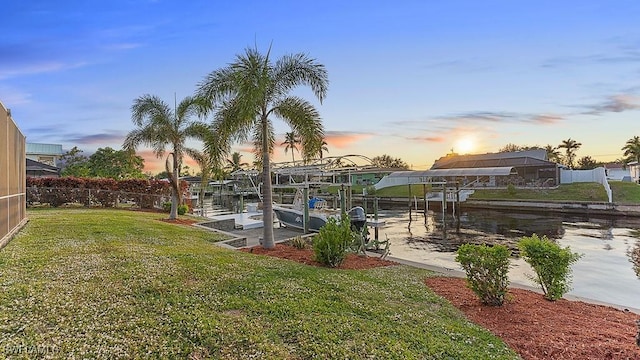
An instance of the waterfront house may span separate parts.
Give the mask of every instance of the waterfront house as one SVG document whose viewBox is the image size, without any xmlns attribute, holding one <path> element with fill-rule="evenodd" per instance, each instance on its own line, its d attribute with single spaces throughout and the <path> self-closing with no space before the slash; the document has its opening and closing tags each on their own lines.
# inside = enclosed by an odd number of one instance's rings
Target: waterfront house
<svg viewBox="0 0 640 360">
<path fill-rule="evenodd" d="M 58 144 L 32 143 L 26 143 L 26 158 L 55 167 L 58 167 L 58 162 L 61 158 L 63 154 L 62 145 Z"/>
</svg>

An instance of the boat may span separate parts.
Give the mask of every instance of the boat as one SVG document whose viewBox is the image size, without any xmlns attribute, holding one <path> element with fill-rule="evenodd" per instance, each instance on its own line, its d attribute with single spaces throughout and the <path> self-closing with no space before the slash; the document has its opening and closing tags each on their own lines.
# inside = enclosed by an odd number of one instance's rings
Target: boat
<svg viewBox="0 0 640 360">
<path fill-rule="evenodd" d="M 288 205 L 282 204 L 273 204 L 273 210 L 281 225 L 304 230 L 304 203 L 302 197 L 302 192 L 298 191 L 295 196 L 293 204 Z M 320 198 L 314 197 L 308 200 L 309 209 L 308 211 L 309 219 L 308 230 L 314 232 L 318 232 L 322 226 L 324 226 L 330 218 L 340 219 L 340 209 L 329 209 L 325 200 Z M 361 231 L 366 224 L 366 215 L 364 210 L 361 206 L 357 206 L 350 209 L 347 213 L 350 218 L 352 226 L 356 231 Z"/>
</svg>

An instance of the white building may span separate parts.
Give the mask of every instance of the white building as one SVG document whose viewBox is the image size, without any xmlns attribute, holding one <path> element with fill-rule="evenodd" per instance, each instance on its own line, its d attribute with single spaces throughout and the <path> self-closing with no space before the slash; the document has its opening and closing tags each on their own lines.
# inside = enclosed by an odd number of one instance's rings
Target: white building
<svg viewBox="0 0 640 360">
<path fill-rule="evenodd" d="M 604 165 L 606 176 L 608 180 L 621 181 L 626 177 L 630 177 L 631 175 L 629 167 L 625 167 L 624 164 L 616 163 L 606 163 Z"/>
<path fill-rule="evenodd" d="M 630 176 L 633 182 L 638 183 L 640 182 L 640 164 L 636 161 L 627 164 L 627 169 L 629 170 Z"/>
</svg>

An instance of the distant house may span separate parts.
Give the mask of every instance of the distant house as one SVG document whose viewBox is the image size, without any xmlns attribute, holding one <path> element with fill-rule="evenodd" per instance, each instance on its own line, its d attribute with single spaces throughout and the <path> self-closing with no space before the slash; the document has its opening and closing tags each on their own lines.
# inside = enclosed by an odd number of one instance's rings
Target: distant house
<svg viewBox="0 0 640 360">
<path fill-rule="evenodd" d="M 508 176 L 504 176 L 494 183 L 494 179 L 490 180 L 491 186 L 503 186 L 509 184 L 513 184 L 519 186 L 554 186 L 559 184 L 559 165 L 547 159 L 547 152 L 543 149 L 537 149 L 524 151 L 480 154 L 472 155 L 453 155 L 442 157 L 435 162 L 430 170 L 459 169 L 506 168 L 511 168 Z"/>
<path fill-rule="evenodd" d="M 631 177 L 631 173 L 629 167 L 623 164 L 619 163 L 607 163 L 603 165 L 605 169 L 606 176 L 608 180 L 615 180 L 620 181 L 627 177 Z"/>
<path fill-rule="evenodd" d="M 419 171 L 398 171 L 387 176 L 375 185 L 377 189 L 392 186 L 439 181 L 455 182 L 464 187 L 504 187 L 510 185 L 522 187 L 548 187 L 560 184 L 560 164 L 547 160 L 546 151 L 542 149 L 525 151 L 468 155 L 448 155 L 436 160 L 431 169 Z"/>
<path fill-rule="evenodd" d="M 26 176 L 31 177 L 60 177 L 60 169 L 56 167 L 26 158 Z"/>
<path fill-rule="evenodd" d="M 29 143 L 26 143 L 26 158 L 45 164 L 56 167 L 63 154 L 62 145 L 58 144 Z"/>
</svg>

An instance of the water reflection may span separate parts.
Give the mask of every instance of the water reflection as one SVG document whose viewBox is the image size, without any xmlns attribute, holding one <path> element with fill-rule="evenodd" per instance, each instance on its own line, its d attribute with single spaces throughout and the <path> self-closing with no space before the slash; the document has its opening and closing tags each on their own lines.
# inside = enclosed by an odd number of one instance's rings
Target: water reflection
<svg viewBox="0 0 640 360">
<path fill-rule="evenodd" d="M 399 224 L 404 224 L 407 228 L 406 233 L 403 234 L 407 243 L 428 243 L 435 251 L 451 252 L 456 251 L 459 246 L 464 243 L 485 244 L 502 244 L 510 248 L 512 252 L 517 253 L 517 243 L 522 236 L 530 236 L 535 233 L 541 236 L 545 235 L 551 239 L 561 238 L 564 234 L 563 219 L 528 213 L 511 213 L 507 214 L 489 211 L 463 212 L 456 216 L 446 214 L 443 221 L 442 213 L 437 212 L 419 213 L 414 212 L 410 214 L 406 212 L 385 216 L 387 227 L 397 231 Z"/>
<path fill-rule="evenodd" d="M 634 247 L 629 250 L 628 253 L 629 258 L 633 266 L 634 271 L 637 277 L 640 278 L 640 241 L 637 241 L 634 246 Z"/>
<path fill-rule="evenodd" d="M 483 210 L 479 211 L 465 211 L 454 217 L 449 213 L 443 217 L 441 212 L 415 213 L 410 215 L 408 211 L 388 211 L 380 215 L 386 221 L 380 235 L 382 239 L 388 238 L 391 245 L 391 255 L 409 260 L 455 269 L 460 267 L 455 261 L 455 252 L 463 243 L 484 244 L 502 244 L 511 249 L 513 254 L 517 256 L 517 244 L 522 236 L 530 236 L 534 233 L 554 240 L 563 247 L 569 246 L 572 251 L 585 255 L 573 266 L 573 295 L 624 305 L 640 309 L 640 219 L 628 217 L 620 218 L 596 218 L 585 216 L 539 214 Z M 514 257 L 511 273 L 522 272 L 527 265 Z"/>
</svg>

